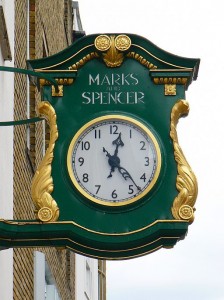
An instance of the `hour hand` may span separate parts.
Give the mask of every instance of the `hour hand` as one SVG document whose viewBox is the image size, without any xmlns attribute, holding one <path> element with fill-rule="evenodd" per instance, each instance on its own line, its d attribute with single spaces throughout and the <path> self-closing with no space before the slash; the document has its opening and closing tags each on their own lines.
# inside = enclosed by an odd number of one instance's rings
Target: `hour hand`
<svg viewBox="0 0 224 300">
<path fill-rule="evenodd" d="M 116 150 L 115 148 L 114 156 L 117 156 L 118 152 L 118 150 L 119 146 L 123 147 L 124 145 L 124 144 L 121 138 L 121 132 L 120 132 L 118 137 L 111 143 L 114 145 L 116 145 Z"/>
<path fill-rule="evenodd" d="M 113 155 L 111 155 L 103 146 L 103 152 L 105 152 L 107 157 L 109 158 L 108 161 L 109 164 L 111 168 L 110 173 L 108 176 L 108 178 L 112 177 L 112 173 L 114 172 L 116 167 L 118 168 L 120 164 L 120 160 L 118 156 L 118 150 L 119 146 L 124 146 L 124 144 L 121 138 L 121 131 L 118 136 L 112 143 L 114 145 L 116 145 L 116 147 Z"/>
<path fill-rule="evenodd" d="M 124 144 L 121 138 L 121 131 L 118 136 L 112 143 L 113 145 L 120 146 L 124 146 Z"/>
<path fill-rule="evenodd" d="M 118 169 L 120 162 L 120 160 L 118 156 L 114 155 L 112 156 L 103 146 L 103 152 L 105 152 L 107 157 L 108 157 L 108 162 L 111 168 L 110 173 L 107 178 L 113 177 L 112 176 L 113 171 L 114 173 L 116 166 Z"/>
</svg>

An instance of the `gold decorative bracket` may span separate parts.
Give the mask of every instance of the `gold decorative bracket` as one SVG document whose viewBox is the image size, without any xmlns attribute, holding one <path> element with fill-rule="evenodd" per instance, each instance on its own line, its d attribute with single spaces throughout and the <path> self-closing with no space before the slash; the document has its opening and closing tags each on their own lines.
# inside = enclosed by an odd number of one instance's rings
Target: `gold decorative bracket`
<svg viewBox="0 0 224 300">
<path fill-rule="evenodd" d="M 185 100 L 179 100 L 174 106 L 171 113 L 171 122 L 170 135 L 172 139 L 174 148 L 174 156 L 177 163 L 177 169 L 178 173 L 176 183 L 176 187 L 179 192 L 178 196 L 174 200 L 173 205 L 171 210 L 174 218 L 178 220 L 183 220 L 193 222 L 194 218 L 194 213 L 195 209 L 194 207 L 198 193 L 198 189 L 197 180 L 193 172 L 184 155 L 180 146 L 179 146 L 176 128 L 179 118 L 184 115 L 187 115 L 189 111 L 189 103 Z"/>
<path fill-rule="evenodd" d="M 51 86 L 52 92 L 53 93 L 51 93 L 53 97 L 63 97 L 63 87 L 66 86 L 73 84 L 75 78 L 77 73 L 77 69 L 65 70 L 46 70 L 38 69 L 34 71 L 50 74 L 54 77 L 56 82 L 57 82 L 58 86 L 57 85 L 58 90 L 55 89 L 55 86 L 52 85 L 52 83 L 45 79 L 40 79 L 39 84 L 40 82 L 40 86 Z"/>
<path fill-rule="evenodd" d="M 101 52 L 106 52 L 104 53 L 103 54 L 103 59 L 105 63 L 107 66 L 112 68 L 119 67 L 123 62 L 124 58 L 124 54 L 123 52 L 127 51 L 131 46 L 131 39 L 126 35 L 119 35 L 115 37 L 114 35 L 110 36 L 106 35 L 99 35 L 95 40 L 94 44 L 95 44 L 96 49 Z"/>
<path fill-rule="evenodd" d="M 55 97 L 63 97 L 63 87 L 66 85 L 71 85 L 74 81 L 74 79 L 72 78 L 57 78 L 55 79 L 58 84 L 57 89 L 58 87 L 58 91 L 56 91 L 55 86 L 54 86 L 48 81 L 44 79 L 41 79 L 40 81 L 40 85 L 43 86 L 51 85 L 52 92 L 52 96 Z"/>
<path fill-rule="evenodd" d="M 63 85 L 59 85 L 57 86 L 58 90 L 57 92 L 55 86 L 52 85 L 51 89 L 52 87 L 52 97 L 63 97 L 64 93 L 63 92 Z"/>
<path fill-rule="evenodd" d="M 171 69 L 167 70 L 154 69 L 150 70 L 150 74 L 155 85 L 164 85 L 164 95 L 167 96 L 175 96 L 176 94 L 177 85 L 183 85 L 187 87 L 189 85 L 192 72 L 192 70 L 190 69 Z"/>
<path fill-rule="evenodd" d="M 56 121 L 56 116 L 54 108 L 47 102 L 41 102 L 38 107 L 39 114 L 44 116 L 48 122 L 50 129 L 50 137 L 49 146 L 42 161 L 39 166 L 36 172 L 32 181 L 31 192 L 32 197 L 36 210 L 37 217 L 40 221 L 45 222 L 50 222 L 57 221 L 59 214 L 59 209 L 56 202 L 52 197 L 51 194 L 53 191 L 53 179 L 51 175 L 51 171 L 52 169 L 51 165 L 53 160 L 53 152 L 58 135 L 58 131 Z"/>
</svg>

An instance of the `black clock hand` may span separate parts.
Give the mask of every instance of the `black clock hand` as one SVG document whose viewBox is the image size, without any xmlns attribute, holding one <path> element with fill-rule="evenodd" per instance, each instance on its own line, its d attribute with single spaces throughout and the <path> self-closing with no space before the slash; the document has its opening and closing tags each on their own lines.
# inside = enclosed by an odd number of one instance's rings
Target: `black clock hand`
<svg viewBox="0 0 224 300">
<path fill-rule="evenodd" d="M 128 178 L 133 182 L 133 183 L 140 192 L 141 190 L 141 188 L 137 185 L 132 177 L 128 171 L 124 168 L 120 166 L 117 166 L 118 169 L 120 173 L 126 181 Z"/>
<path fill-rule="evenodd" d="M 103 146 L 103 152 L 105 152 L 107 153 L 106 156 L 109 157 L 108 162 L 111 167 L 111 170 L 109 175 L 108 178 L 112 177 L 112 173 L 114 172 L 116 167 L 119 165 L 120 161 L 119 157 L 117 156 L 118 152 L 119 145 L 123 147 L 124 145 L 123 141 L 121 139 L 121 133 L 119 133 L 119 136 L 111 143 L 114 145 L 116 145 L 116 149 L 115 150 L 114 155 L 110 155 L 110 154 Z"/>
<path fill-rule="evenodd" d="M 122 146 L 123 148 L 124 144 L 123 141 L 121 139 L 121 134 L 120 132 L 118 138 L 113 141 L 112 144 L 115 145 L 116 145 L 116 150 L 115 148 L 114 156 L 117 156 L 118 152 L 119 145 L 120 146 Z"/>
<path fill-rule="evenodd" d="M 110 173 L 107 178 L 108 178 L 112 177 L 112 173 L 114 172 L 116 167 L 119 166 L 120 162 L 120 161 L 119 157 L 114 154 L 115 155 L 110 155 L 110 154 L 103 146 L 103 152 L 106 152 L 106 156 L 109 158 L 108 161 L 109 164 L 111 168 Z"/>
<path fill-rule="evenodd" d="M 120 161 L 119 157 L 115 155 L 111 156 L 109 152 L 103 147 L 103 152 L 106 152 L 106 156 L 109 157 L 108 162 L 111 167 L 111 170 L 109 176 L 107 178 L 113 177 L 112 176 L 112 172 L 114 172 L 116 167 L 124 179 L 127 180 L 129 178 L 140 192 L 141 188 L 138 186 L 137 185 L 132 177 L 128 171 L 124 168 L 120 166 Z"/>
</svg>

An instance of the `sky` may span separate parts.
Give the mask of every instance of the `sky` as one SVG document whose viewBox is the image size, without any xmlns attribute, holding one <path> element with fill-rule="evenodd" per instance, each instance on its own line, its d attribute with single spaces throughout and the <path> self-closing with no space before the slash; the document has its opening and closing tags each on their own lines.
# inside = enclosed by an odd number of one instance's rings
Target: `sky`
<svg viewBox="0 0 224 300">
<path fill-rule="evenodd" d="M 133 33 L 143 36 L 161 48 L 176 55 L 191 58 L 200 58 L 201 62 L 199 70 L 198 79 L 191 84 L 186 94 L 186 98 L 190 105 L 190 112 L 187 118 L 180 119 L 177 128 L 179 143 L 189 163 L 198 179 L 199 193 L 196 203 L 195 221 L 189 228 L 186 238 L 182 241 L 178 242 L 174 248 L 169 250 L 163 249 L 140 258 L 123 261 L 113 261 L 107 263 L 107 300 L 201 300 L 224 300 L 224 191 L 224 157 L 223 153 L 224 137 L 224 91 L 223 84 L 224 62 L 224 19 L 223 15 L 224 7 L 223 1 L 217 0 L 163 0 L 157 1 L 147 0 L 115 0 L 111 1 L 99 0 L 79 0 L 80 11 L 83 27 L 87 34 L 98 33 Z"/>
</svg>

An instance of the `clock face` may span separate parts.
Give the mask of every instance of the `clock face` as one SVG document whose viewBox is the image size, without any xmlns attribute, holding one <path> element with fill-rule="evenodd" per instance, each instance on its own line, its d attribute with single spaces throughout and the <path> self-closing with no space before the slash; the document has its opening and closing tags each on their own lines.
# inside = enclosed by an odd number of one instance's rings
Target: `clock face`
<svg viewBox="0 0 224 300">
<path fill-rule="evenodd" d="M 154 185 L 158 178 L 161 166 L 161 154 L 158 142 L 153 134 L 145 125 L 134 119 L 126 116 L 116 115 L 110 115 L 98 118 L 89 122 L 79 130 L 72 140 L 69 147 L 67 158 L 67 163 L 69 175 L 74 185 L 87 199 L 103 205 L 115 206 L 126 205 L 138 200 L 147 194 Z"/>
</svg>

